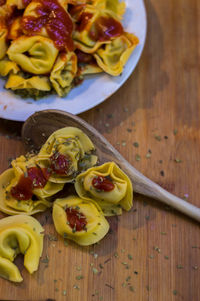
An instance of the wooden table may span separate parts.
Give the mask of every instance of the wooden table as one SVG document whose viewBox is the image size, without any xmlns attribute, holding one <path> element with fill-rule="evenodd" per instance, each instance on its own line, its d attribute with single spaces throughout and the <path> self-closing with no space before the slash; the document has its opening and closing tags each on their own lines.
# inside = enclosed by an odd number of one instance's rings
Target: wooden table
<svg viewBox="0 0 200 301">
<path fill-rule="evenodd" d="M 199 64 L 200 58 L 199 32 L 200 28 L 200 4 L 198 0 L 170 0 L 166 1 L 146 0 L 148 20 L 148 32 L 146 44 L 142 57 L 133 74 L 120 90 L 102 105 L 80 115 L 104 135 L 124 156 L 127 160 L 148 177 L 179 197 L 184 197 L 195 206 L 200 206 L 200 80 Z M 55 233 L 50 215 L 47 220 L 44 251 L 42 259 L 49 255 L 49 264 L 41 262 L 38 272 L 31 276 L 23 269 L 24 283 L 16 285 L 0 279 L 0 300 L 42 300 L 95 301 L 99 300 L 110 301 L 132 300 L 167 301 L 177 300 L 196 301 L 200 300 L 200 238 L 199 225 L 181 214 L 153 200 L 134 194 L 134 206 L 130 213 L 125 213 L 119 218 L 110 218 L 112 232 L 98 245 L 87 248 L 81 248 L 72 243 L 65 247 L 61 238 Z M 0 172 L 8 168 L 8 161 L 24 152 L 22 144 L 18 137 L 20 135 L 21 123 L 0 120 L 1 139 L 0 148 Z M 58 241 L 49 240 L 49 233 L 58 236 Z M 40 221 L 45 222 L 45 214 L 39 216 Z M 82 280 L 75 279 L 78 275 L 84 275 Z M 97 268 L 99 272 L 94 275 L 93 267 Z M 17 261 L 22 264 L 22 258 Z"/>
</svg>

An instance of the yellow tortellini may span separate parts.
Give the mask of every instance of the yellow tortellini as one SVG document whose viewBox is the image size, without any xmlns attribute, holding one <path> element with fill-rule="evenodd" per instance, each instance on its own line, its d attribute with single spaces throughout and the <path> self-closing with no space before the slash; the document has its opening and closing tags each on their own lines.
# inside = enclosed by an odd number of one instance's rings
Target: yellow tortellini
<svg viewBox="0 0 200 301">
<path fill-rule="evenodd" d="M 27 79 L 24 78 L 18 74 L 14 75 L 15 74 L 10 74 L 10 75 L 7 82 L 5 86 L 8 89 L 16 90 L 19 89 L 36 89 L 42 91 L 50 91 L 51 89 L 50 83 L 48 77 L 46 76 L 41 77 L 39 76 L 34 76 Z M 0 75 L 1 73 L 1 61 L 0 63 Z M 10 66 L 6 65 L 7 68 Z M 11 63 L 15 64 L 14 62 Z"/>
<path fill-rule="evenodd" d="M 19 72 L 20 69 L 19 68 L 16 63 L 9 60 L 5 58 L 6 59 L 1 60 L 0 63 L 0 75 L 4 77 L 5 76 L 6 76 L 10 73 L 11 73 L 15 74 Z"/>
<path fill-rule="evenodd" d="M 48 176 L 47 171 L 36 166 L 35 157 L 28 160 L 23 156 L 22 156 L 11 162 L 13 168 L 7 170 L 0 175 L 0 211 L 10 215 L 21 214 L 25 214 L 32 215 L 36 213 L 44 211 L 48 208 L 52 206 L 52 202 L 48 199 L 58 192 L 63 189 L 63 184 L 53 183 L 47 180 Z"/>
<path fill-rule="evenodd" d="M 18 64 L 23 70 L 31 73 L 40 75 L 41 74 L 45 74 L 51 71 L 52 68 L 58 54 L 58 50 L 55 46 L 52 40 L 41 36 L 33 36 L 29 37 L 23 36 L 13 41 L 7 52 L 10 59 Z"/>
<path fill-rule="evenodd" d="M 62 53 L 57 59 L 52 71 L 50 75 L 50 80 L 54 88 L 59 96 L 63 96 L 67 94 L 70 90 L 72 86 L 73 79 L 75 78 L 77 71 L 77 57 L 74 52 L 69 52 L 67 53 Z"/>
<path fill-rule="evenodd" d="M 2 27 L 1 28 L 1 23 L 0 25 L 0 61 L 6 54 L 7 48 L 8 48 L 6 40 L 7 34 L 7 29 L 6 29 Z"/>
<path fill-rule="evenodd" d="M 71 182 L 76 178 L 77 173 L 90 167 L 96 164 L 97 160 L 96 156 L 91 153 L 94 151 L 94 146 L 92 142 L 85 133 L 83 133 L 80 129 L 73 127 L 66 127 L 56 131 L 48 138 L 46 142 L 42 147 L 38 155 L 38 164 L 42 167 L 50 168 L 52 172 L 49 181 L 57 183 L 64 183 Z"/>
<path fill-rule="evenodd" d="M 132 184 L 128 176 L 113 162 L 108 162 L 100 166 L 93 167 L 78 175 L 76 179 L 75 186 L 76 191 L 80 197 L 87 200 L 92 199 L 96 201 L 102 209 L 106 216 L 118 214 L 121 214 L 121 207 L 127 211 L 131 209 L 133 200 L 133 191 Z"/>
<path fill-rule="evenodd" d="M 108 44 L 103 47 L 99 48 L 94 55 L 95 58 L 99 66 L 107 73 L 114 76 L 117 76 L 121 74 L 123 70 L 123 68 L 137 44 L 139 43 L 139 41 L 137 37 L 133 35 L 128 33 L 124 33 L 123 35 L 115 39 Z"/>
<path fill-rule="evenodd" d="M 95 243 L 102 239 L 107 233 L 109 229 L 109 225 L 104 216 L 101 210 L 98 205 L 93 202 L 89 202 L 80 198 L 76 196 L 70 196 L 63 199 L 57 199 L 54 204 L 53 209 L 53 219 L 56 230 L 63 237 L 74 241 L 78 244 L 83 246 L 87 246 Z"/>
<path fill-rule="evenodd" d="M 30 274 L 34 272 L 38 269 L 39 261 L 42 254 L 43 248 L 43 234 L 42 234 L 44 230 L 38 221 L 32 217 L 23 215 L 19 215 L 17 216 L 13 216 L 0 219 L 0 277 L 1 277 L 14 282 L 19 282 L 24 281 L 17 267 L 13 262 L 19 253 L 24 254 L 24 265 Z"/>
</svg>

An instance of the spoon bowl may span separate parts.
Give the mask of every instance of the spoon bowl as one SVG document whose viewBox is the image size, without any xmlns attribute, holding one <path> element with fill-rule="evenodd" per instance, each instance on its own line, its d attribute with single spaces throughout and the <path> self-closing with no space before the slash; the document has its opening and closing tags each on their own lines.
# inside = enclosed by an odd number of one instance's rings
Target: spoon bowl
<svg viewBox="0 0 200 301">
<path fill-rule="evenodd" d="M 96 149 L 96 153 L 101 164 L 108 161 L 113 161 L 120 166 L 120 167 L 130 178 L 132 182 L 134 192 L 153 198 L 176 209 L 181 212 L 200 222 L 200 208 L 197 207 L 183 200 L 168 192 L 142 174 L 125 160 L 121 154 L 93 127 L 79 117 L 63 111 L 55 110 L 43 110 L 45 111 L 36 112 L 27 119 L 22 128 L 22 138 L 28 150 L 39 150 L 42 145 L 52 133 L 60 128 L 71 126 L 79 128 L 86 134 L 87 134 L 94 144 Z"/>
</svg>

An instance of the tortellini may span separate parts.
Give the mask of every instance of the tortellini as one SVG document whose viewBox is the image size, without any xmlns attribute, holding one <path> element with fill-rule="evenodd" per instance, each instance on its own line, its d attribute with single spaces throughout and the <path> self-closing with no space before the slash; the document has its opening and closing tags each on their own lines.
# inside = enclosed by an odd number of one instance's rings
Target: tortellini
<svg viewBox="0 0 200 301">
<path fill-rule="evenodd" d="M 67 127 L 56 131 L 48 138 L 46 142 L 42 147 L 38 155 L 38 159 L 37 161 L 40 166 L 48 168 L 51 170 L 51 175 L 49 181 L 57 183 L 64 183 L 71 182 L 76 178 L 77 173 L 90 167 L 96 164 L 97 160 L 96 156 L 91 153 L 94 151 L 94 146 L 92 142 L 85 133 L 83 133 L 80 129 L 73 127 Z"/>
<path fill-rule="evenodd" d="M 6 88 L 9 89 L 15 90 L 20 89 L 36 89 L 42 91 L 50 91 L 51 89 L 51 88 L 48 77 L 46 76 L 41 77 L 39 76 L 34 76 L 27 79 L 26 79 L 21 76 L 17 74 L 16 75 L 12 74 L 11 73 L 6 84 Z M 0 63 L 0 75 L 1 73 L 1 61 Z M 6 65 L 7 68 L 10 66 Z M 13 62 L 12 62 L 13 64 L 15 63 Z"/>
<path fill-rule="evenodd" d="M 120 208 L 127 210 L 131 210 L 133 198 L 133 193 L 132 184 L 128 176 L 113 162 L 108 162 L 100 166 L 93 167 L 78 175 L 76 179 L 75 186 L 76 191 L 80 197 L 87 200 L 92 199 L 96 201 L 103 211 L 106 216 L 118 214 L 122 214 Z"/>
<path fill-rule="evenodd" d="M 93 76 L 103 72 L 116 77 L 122 73 L 124 66 L 137 45 L 139 41 L 134 35 L 126 33 L 121 22 L 125 11 L 125 1 L 117 0 L 11 0 L 5 0 L 5 4 L 0 6 L 0 76 L 7 77 L 5 87 L 23 98 L 31 98 L 36 100 L 47 95 L 56 94 L 64 98 L 72 88 L 82 83 L 85 76 L 89 75 Z"/>
<path fill-rule="evenodd" d="M 27 160 L 23 155 L 12 162 L 12 168 L 8 170 L 1 174 L 0 179 L 0 209 L 1 211 L 10 215 L 21 214 L 26 214 L 31 215 L 40 212 L 44 211 L 48 208 L 52 206 L 52 204 L 49 199 L 52 196 L 58 192 L 63 189 L 63 184 L 59 184 L 48 181 L 48 170 L 39 168 L 35 163 L 35 157 Z"/>
<path fill-rule="evenodd" d="M 23 281 L 22 277 L 17 267 L 13 262 L 18 254 L 24 254 L 24 265 L 30 274 L 34 272 L 38 269 L 39 261 L 42 254 L 43 248 L 43 232 L 44 230 L 38 221 L 32 217 L 21 215 L 4 218 L 0 220 L 0 277 L 1 277 L 14 282 L 19 282 Z"/>
<path fill-rule="evenodd" d="M 7 52 L 10 59 L 15 62 L 24 70 L 31 73 L 36 74 L 45 74 L 49 72 L 52 68 L 58 54 L 58 50 L 55 46 L 52 40 L 41 36 L 33 36 L 31 37 L 23 36 L 13 41 Z"/>
<path fill-rule="evenodd" d="M 11 73 L 15 74 L 19 72 L 20 69 L 19 68 L 15 62 L 9 61 L 8 59 L 4 59 L 0 61 L 0 75 L 2 76 L 6 76 Z"/>
<path fill-rule="evenodd" d="M 69 52 L 67 53 L 62 53 L 57 59 L 50 76 L 50 81 L 51 81 L 54 88 L 59 96 L 63 96 L 67 94 L 68 93 L 72 86 L 73 79 L 75 78 L 77 71 L 77 57 L 74 52 Z"/>
<path fill-rule="evenodd" d="M 130 56 L 134 49 L 137 45 L 139 42 L 138 38 L 132 34 L 124 33 L 124 34 L 117 38 L 112 41 L 104 47 L 99 48 L 94 55 L 95 58 L 99 66 L 107 73 L 114 76 L 117 76 L 121 74 L 123 70 L 123 68 Z"/>
<path fill-rule="evenodd" d="M 63 238 L 67 238 L 74 241 L 78 244 L 83 246 L 87 246 L 95 243 L 102 239 L 107 233 L 109 229 L 109 225 L 103 214 L 101 210 L 95 202 L 89 202 L 80 198 L 76 196 L 70 196 L 63 199 L 57 199 L 54 204 L 53 209 L 53 219 L 56 230 Z"/>
</svg>

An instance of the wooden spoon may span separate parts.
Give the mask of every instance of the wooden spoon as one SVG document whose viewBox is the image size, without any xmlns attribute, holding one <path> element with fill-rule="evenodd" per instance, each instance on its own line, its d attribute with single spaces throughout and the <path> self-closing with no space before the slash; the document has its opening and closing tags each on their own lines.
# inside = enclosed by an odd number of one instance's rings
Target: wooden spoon
<svg viewBox="0 0 200 301">
<path fill-rule="evenodd" d="M 142 174 L 129 164 L 115 148 L 93 127 L 79 117 L 63 111 L 53 110 L 46 110 L 37 112 L 28 118 L 24 124 L 22 130 L 22 137 L 29 150 L 32 148 L 39 149 L 44 143 L 51 133 L 60 128 L 68 126 L 78 127 L 91 138 L 95 146 L 100 163 L 103 163 L 107 161 L 115 161 L 130 178 L 132 180 L 134 192 L 156 199 L 170 206 L 200 222 L 200 208 L 197 207 L 179 198 L 168 192 Z"/>
</svg>

